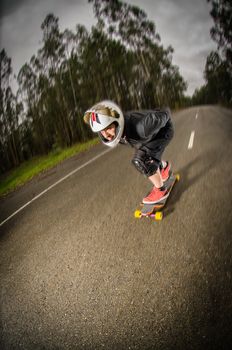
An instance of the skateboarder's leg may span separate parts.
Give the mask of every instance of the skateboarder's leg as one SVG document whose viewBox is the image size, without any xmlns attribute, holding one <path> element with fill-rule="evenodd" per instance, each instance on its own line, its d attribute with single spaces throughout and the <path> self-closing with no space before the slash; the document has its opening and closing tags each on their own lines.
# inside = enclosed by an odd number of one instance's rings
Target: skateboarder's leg
<svg viewBox="0 0 232 350">
<path fill-rule="evenodd" d="M 163 182 L 160 171 L 159 167 L 161 161 L 158 159 L 153 159 L 144 152 L 140 150 L 137 150 L 133 159 L 132 162 L 135 165 L 136 169 L 146 176 L 152 183 L 153 185 L 152 191 L 150 193 L 147 197 L 143 199 L 143 203 L 156 203 L 166 198 L 168 194 Z"/>
<path fill-rule="evenodd" d="M 164 184 L 162 179 L 160 169 L 158 168 L 156 172 L 157 173 L 155 173 L 149 177 L 148 177 L 149 179 L 156 188 L 160 188 L 163 187 Z"/>
</svg>

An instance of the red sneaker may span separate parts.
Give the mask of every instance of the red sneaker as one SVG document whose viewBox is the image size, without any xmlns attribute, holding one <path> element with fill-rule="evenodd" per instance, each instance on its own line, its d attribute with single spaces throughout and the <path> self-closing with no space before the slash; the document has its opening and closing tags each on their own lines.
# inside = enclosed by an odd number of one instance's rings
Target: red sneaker
<svg viewBox="0 0 232 350">
<path fill-rule="evenodd" d="M 166 198 L 168 197 L 169 193 L 167 190 L 162 191 L 154 187 L 148 196 L 143 199 L 143 203 L 146 204 L 154 204 L 160 202 Z"/>
<path fill-rule="evenodd" d="M 171 166 L 170 162 L 167 162 L 167 163 L 166 167 L 160 170 L 161 175 L 162 179 L 164 182 L 167 181 L 171 174 Z"/>
</svg>

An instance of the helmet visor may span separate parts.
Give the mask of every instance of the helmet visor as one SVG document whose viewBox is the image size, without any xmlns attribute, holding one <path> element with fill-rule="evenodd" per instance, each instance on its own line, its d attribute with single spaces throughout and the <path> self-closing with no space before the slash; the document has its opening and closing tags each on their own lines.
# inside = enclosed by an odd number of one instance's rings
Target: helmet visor
<svg viewBox="0 0 232 350">
<path fill-rule="evenodd" d="M 117 124 L 118 123 L 114 122 L 112 123 L 104 129 L 99 132 L 99 136 L 106 142 L 110 142 L 112 141 L 116 138 L 117 134 Z"/>
</svg>

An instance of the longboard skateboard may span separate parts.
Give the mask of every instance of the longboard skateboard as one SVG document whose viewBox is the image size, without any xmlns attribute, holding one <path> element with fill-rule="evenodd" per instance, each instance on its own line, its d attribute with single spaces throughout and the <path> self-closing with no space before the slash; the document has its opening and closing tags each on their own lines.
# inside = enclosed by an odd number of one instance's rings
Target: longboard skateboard
<svg viewBox="0 0 232 350">
<path fill-rule="evenodd" d="M 146 204 L 142 203 L 141 206 L 142 206 L 141 210 L 136 210 L 134 213 L 135 218 L 149 217 L 154 219 L 158 221 L 163 219 L 163 214 L 162 209 L 163 209 L 176 182 L 180 180 L 180 175 L 178 174 L 171 174 L 171 175 L 167 181 L 166 185 L 168 189 L 168 196 L 162 201 L 158 203 L 152 204 Z"/>
</svg>

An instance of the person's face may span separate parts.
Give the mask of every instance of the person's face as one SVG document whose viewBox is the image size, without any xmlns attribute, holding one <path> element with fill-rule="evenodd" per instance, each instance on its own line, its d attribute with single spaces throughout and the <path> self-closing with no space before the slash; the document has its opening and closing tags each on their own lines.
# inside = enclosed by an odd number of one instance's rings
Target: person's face
<svg viewBox="0 0 232 350">
<path fill-rule="evenodd" d="M 108 126 L 108 127 L 101 131 L 101 133 L 105 139 L 109 140 L 107 141 L 111 141 L 115 138 L 116 132 L 116 128 L 115 124 L 112 124 Z"/>
</svg>

